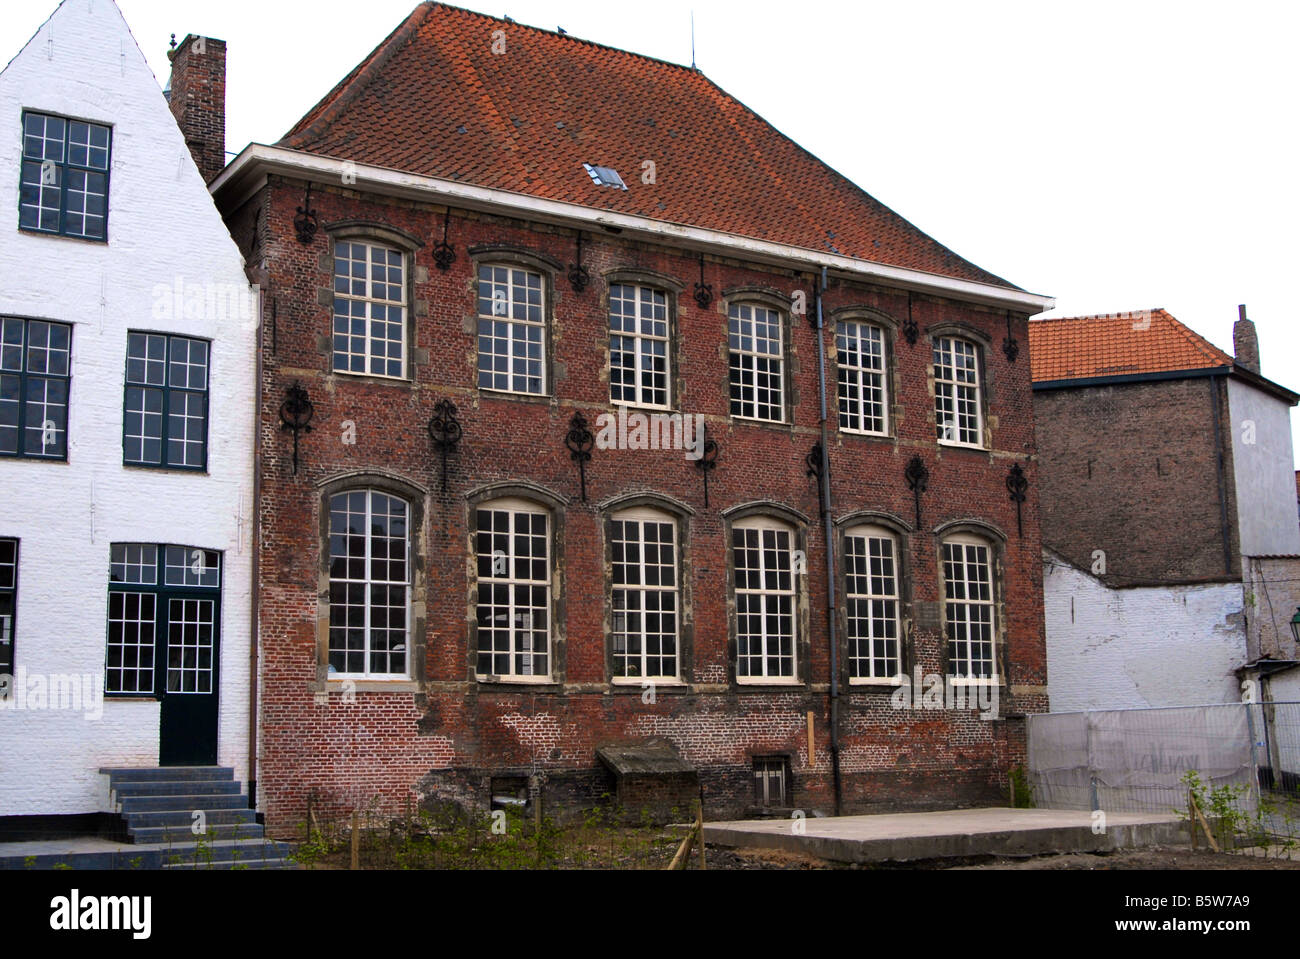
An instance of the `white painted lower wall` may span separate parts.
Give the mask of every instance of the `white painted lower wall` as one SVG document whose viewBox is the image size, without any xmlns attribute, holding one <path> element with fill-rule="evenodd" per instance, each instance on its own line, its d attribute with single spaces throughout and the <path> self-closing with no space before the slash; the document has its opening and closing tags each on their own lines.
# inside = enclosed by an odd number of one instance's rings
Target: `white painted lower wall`
<svg viewBox="0 0 1300 959">
<path fill-rule="evenodd" d="M 1242 694 L 1234 671 L 1246 662 L 1243 590 L 1241 584 L 1114 589 L 1045 550 L 1044 582 L 1049 694 L 1052 712 L 1192 705 L 1238 701 Z"/>
</svg>

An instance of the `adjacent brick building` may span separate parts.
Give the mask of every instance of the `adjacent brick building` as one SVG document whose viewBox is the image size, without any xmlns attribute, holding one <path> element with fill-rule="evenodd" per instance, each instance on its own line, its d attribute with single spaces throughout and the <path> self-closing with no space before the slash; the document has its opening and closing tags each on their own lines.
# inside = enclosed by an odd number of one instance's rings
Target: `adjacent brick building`
<svg viewBox="0 0 1300 959">
<path fill-rule="evenodd" d="M 1029 327 L 1041 468 L 1049 672 L 1053 710 L 1187 705 L 1238 700 L 1243 680 L 1254 679 L 1267 690 L 1275 672 L 1298 659 L 1289 625 L 1294 582 L 1300 579 L 1300 527 L 1296 517 L 1290 412 L 1300 396 L 1261 376 L 1257 334 L 1243 307 L 1234 331 L 1234 359 L 1161 310 L 1035 321 Z"/>
<path fill-rule="evenodd" d="M 695 70 L 439 4 L 423 4 L 276 146 L 249 146 L 211 186 L 264 291 L 259 444 L 259 803 L 272 830 L 291 830 L 310 801 L 327 815 L 362 806 L 449 802 L 486 812 L 492 797 L 542 790 L 552 808 L 596 803 L 617 794 L 654 807 L 655 791 L 614 778 L 620 768 L 669 769 L 664 806 L 701 787 L 709 815 L 736 815 L 753 806 L 833 810 L 838 786 L 844 811 L 995 802 L 1023 751 L 1023 714 L 1047 708 L 1035 444 L 1026 319 L 1051 304 L 959 258 L 790 142 Z M 898 709 L 896 675 L 951 675 L 999 696 L 995 719 L 969 708 Z M 679 448 L 639 448 L 635 418 L 624 440 L 601 428 L 620 412 L 660 417 Z M 824 346 L 829 422 L 823 442 L 818 337 Z M 829 477 L 824 511 L 817 473 Z M 665 741 L 685 769 L 663 758 Z"/>
</svg>

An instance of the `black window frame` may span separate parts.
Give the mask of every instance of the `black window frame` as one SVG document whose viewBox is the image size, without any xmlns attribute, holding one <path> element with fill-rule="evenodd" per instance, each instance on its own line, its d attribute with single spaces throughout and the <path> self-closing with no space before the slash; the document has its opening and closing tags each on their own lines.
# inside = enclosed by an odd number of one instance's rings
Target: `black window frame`
<svg viewBox="0 0 1300 959">
<path fill-rule="evenodd" d="M 22 151 L 20 159 L 20 179 L 18 221 L 20 231 L 32 234 L 48 236 L 60 236 L 97 243 L 107 243 L 111 193 L 111 175 L 113 156 L 113 124 L 76 118 L 40 110 L 24 109 L 21 115 L 21 127 Z M 63 160 L 56 162 L 59 169 L 59 228 L 52 230 L 40 227 L 39 220 L 36 226 L 23 225 L 23 195 L 24 169 L 27 164 L 35 163 L 41 168 L 47 160 L 43 156 L 39 161 L 28 157 L 26 151 L 28 116 L 59 120 L 64 123 L 63 144 Z M 69 171 L 104 176 L 103 236 L 67 232 Z M 90 143 L 86 164 L 74 164 L 70 158 L 70 136 L 71 126 L 78 123 L 105 129 L 108 133 L 105 164 L 102 170 L 89 164 Z M 42 209 L 38 201 L 37 211 Z"/>
<path fill-rule="evenodd" d="M 67 462 L 69 455 L 68 428 L 70 416 L 71 394 L 71 377 L 73 357 L 73 324 L 43 319 L 6 316 L 0 318 L 0 377 L 17 376 L 19 381 L 18 400 L 17 441 L 16 451 L 12 452 L 0 449 L 0 458 L 36 460 L 54 462 Z M 26 419 L 29 402 L 29 381 L 33 379 L 58 381 L 65 384 L 62 428 L 62 451 L 58 454 L 29 453 L 25 448 L 27 429 Z M 28 369 L 32 324 L 39 324 L 66 329 L 68 341 L 67 354 L 67 372 L 62 375 L 33 372 Z M 3 370 L 3 327 L 9 323 L 21 323 L 23 332 L 20 350 L 20 370 Z"/>
<path fill-rule="evenodd" d="M 203 338 L 156 331 L 128 330 L 126 372 L 124 379 L 122 435 L 123 462 L 125 466 L 199 473 L 206 473 L 208 469 L 211 414 L 212 341 Z M 173 392 L 202 395 L 203 399 L 203 416 L 202 463 L 198 465 L 174 464 L 169 462 L 171 410 L 171 397 Z M 160 461 L 133 460 L 128 456 L 128 403 L 132 389 L 160 392 L 162 396 L 161 413 L 162 429 L 160 437 Z M 171 375 L 173 342 L 178 340 L 203 343 L 207 351 L 203 390 L 171 386 Z M 131 352 L 131 337 L 163 337 L 166 342 L 166 353 L 163 360 L 164 380 L 162 385 L 132 381 L 130 376 Z"/>
<path fill-rule="evenodd" d="M 8 637 L 6 642 L 3 618 L 0 618 L 0 675 L 13 675 L 16 659 L 18 585 L 19 574 L 20 539 L 12 537 L 0 537 L 0 548 L 12 545 L 13 553 L 12 562 L 7 562 L 0 554 L 0 601 L 9 598 L 8 627 Z M 12 576 L 6 579 L 5 572 L 8 568 L 12 570 Z"/>
<path fill-rule="evenodd" d="M 167 695 L 169 606 L 172 599 L 209 601 L 213 602 L 214 651 L 219 650 L 224 582 L 226 567 L 224 553 L 220 551 L 176 544 L 123 542 L 110 544 L 110 570 L 105 625 L 104 698 L 159 699 Z M 153 690 L 122 690 L 113 688 L 109 651 L 112 641 L 112 618 L 113 598 L 115 594 L 149 594 L 155 598 L 152 664 Z M 121 547 L 155 549 L 153 583 L 134 583 L 113 579 L 113 552 Z M 167 579 L 167 553 L 176 549 L 182 550 L 187 559 L 199 552 L 203 554 L 205 574 L 215 568 L 217 585 L 189 584 L 168 584 Z M 202 693 L 214 693 L 219 689 L 220 667 L 219 655 L 214 655 L 210 664 L 211 688 Z M 207 566 L 207 558 L 216 556 L 216 567 Z"/>
</svg>

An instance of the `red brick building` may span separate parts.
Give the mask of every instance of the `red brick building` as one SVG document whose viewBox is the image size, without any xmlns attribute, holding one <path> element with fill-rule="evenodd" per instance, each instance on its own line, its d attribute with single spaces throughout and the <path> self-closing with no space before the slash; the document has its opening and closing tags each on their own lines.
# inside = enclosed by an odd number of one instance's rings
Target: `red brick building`
<svg viewBox="0 0 1300 959">
<path fill-rule="evenodd" d="M 1023 713 L 1047 709 L 1034 430 L 1026 320 L 1051 304 L 959 258 L 785 138 L 695 70 L 443 5 L 423 4 L 275 147 L 249 146 L 212 184 L 217 202 L 262 283 L 258 713 L 258 797 L 273 832 L 301 822 L 309 795 L 323 809 L 449 802 L 486 812 L 492 795 L 540 787 L 550 808 L 597 803 L 608 793 L 630 806 L 680 804 L 701 788 L 710 817 L 755 807 L 862 810 L 995 802 L 1023 752 Z M 951 676 L 963 692 L 997 695 L 997 709 L 921 708 L 921 688 L 899 708 L 897 674 Z M 630 776 L 642 746 L 665 786 Z M 607 428 L 625 410 L 627 435 Z"/>
</svg>

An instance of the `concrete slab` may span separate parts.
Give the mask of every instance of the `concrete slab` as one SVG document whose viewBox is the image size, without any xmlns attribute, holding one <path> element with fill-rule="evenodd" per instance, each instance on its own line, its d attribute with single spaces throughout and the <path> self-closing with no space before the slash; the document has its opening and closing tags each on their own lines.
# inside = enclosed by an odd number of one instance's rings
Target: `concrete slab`
<svg viewBox="0 0 1300 959">
<path fill-rule="evenodd" d="M 239 861 L 249 865 L 278 860 L 291 849 L 287 844 L 261 839 L 215 840 L 207 843 L 203 851 L 197 851 L 195 843 L 122 843 L 95 837 L 77 837 L 65 839 L 23 842 L 0 843 L 0 870 L 48 869 L 104 870 L 161 869 L 170 864 L 196 863 L 206 865 Z"/>
<path fill-rule="evenodd" d="M 836 861 L 857 863 L 918 860 L 989 855 L 1033 855 L 1058 852 L 1103 851 L 1147 845 L 1185 844 L 1187 828 L 1177 814 L 1107 813 L 1103 829 L 1095 833 L 1091 812 L 1035 809 L 987 808 L 920 813 L 871 815 L 795 820 L 754 820 L 705 823 L 705 841 L 723 846 L 779 849 Z"/>
</svg>

